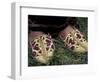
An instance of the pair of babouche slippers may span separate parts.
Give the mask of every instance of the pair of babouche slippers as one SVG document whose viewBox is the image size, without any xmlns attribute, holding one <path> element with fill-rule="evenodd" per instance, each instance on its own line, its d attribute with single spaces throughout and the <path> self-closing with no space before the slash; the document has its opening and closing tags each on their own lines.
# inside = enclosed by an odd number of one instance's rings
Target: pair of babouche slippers
<svg viewBox="0 0 100 82">
<path fill-rule="evenodd" d="M 32 50 L 32 56 L 39 62 L 45 64 L 47 64 L 49 61 L 53 56 L 55 49 L 54 41 L 53 40 L 51 35 L 50 34 L 46 34 L 40 31 L 32 31 L 29 36 L 29 42 L 31 46 Z M 88 48 L 88 43 L 85 38 L 83 34 L 77 29 L 73 26 L 70 26 L 70 25 L 65 28 L 65 29 L 60 32 L 59 32 L 58 36 L 62 39 L 66 47 L 67 47 L 71 50 L 76 53 L 83 53 L 87 52 Z"/>
</svg>

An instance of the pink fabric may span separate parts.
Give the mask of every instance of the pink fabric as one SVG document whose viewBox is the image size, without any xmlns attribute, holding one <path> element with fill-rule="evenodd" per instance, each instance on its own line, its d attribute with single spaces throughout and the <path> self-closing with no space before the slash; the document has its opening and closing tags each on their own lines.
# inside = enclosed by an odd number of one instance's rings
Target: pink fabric
<svg viewBox="0 0 100 82">
<path fill-rule="evenodd" d="M 59 33 L 59 36 L 63 39 L 65 39 L 68 33 L 74 30 L 73 29 L 71 26 L 67 26 L 64 30 Z"/>
<path fill-rule="evenodd" d="M 30 38 L 34 38 L 38 36 L 43 34 L 43 32 L 39 31 L 33 31 L 35 32 L 31 31 L 31 33 L 29 35 Z"/>
</svg>

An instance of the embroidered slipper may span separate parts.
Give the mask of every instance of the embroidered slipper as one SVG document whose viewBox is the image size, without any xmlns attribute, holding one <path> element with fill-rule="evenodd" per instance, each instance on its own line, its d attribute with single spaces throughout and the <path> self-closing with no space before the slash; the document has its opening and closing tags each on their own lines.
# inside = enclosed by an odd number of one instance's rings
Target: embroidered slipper
<svg viewBox="0 0 100 82">
<path fill-rule="evenodd" d="M 65 46 L 69 46 L 67 47 L 72 50 L 74 52 L 82 53 L 87 52 L 88 46 L 87 48 L 88 44 L 83 35 L 79 30 L 74 27 L 73 27 L 69 25 L 70 26 L 67 26 L 64 30 L 59 33 L 60 38 L 64 41 L 65 45 Z"/>
<path fill-rule="evenodd" d="M 36 58 L 37 61 L 42 63 L 47 64 L 52 57 L 54 52 L 55 48 L 53 41 L 50 35 L 45 34 L 42 32 L 31 32 L 30 35 L 30 39 L 29 39 L 32 50 L 32 54 L 33 52 L 32 56 L 35 58 Z"/>
</svg>

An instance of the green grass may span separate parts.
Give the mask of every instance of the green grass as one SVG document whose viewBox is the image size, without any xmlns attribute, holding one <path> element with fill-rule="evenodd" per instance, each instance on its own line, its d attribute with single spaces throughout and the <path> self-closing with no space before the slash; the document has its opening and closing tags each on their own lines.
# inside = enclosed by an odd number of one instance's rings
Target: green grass
<svg viewBox="0 0 100 82">
<path fill-rule="evenodd" d="M 50 61 L 49 64 L 44 64 L 37 62 L 37 60 L 36 59 L 32 57 L 32 53 L 31 48 L 28 48 L 28 66 L 40 66 L 55 65 L 65 65 L 80 64 L 87 64 L 88 62 L 88 52 L 84 53 L 77 53 L 73 52 L 69 49 L 66 47 L 65 48 L 63 41 L 58 37 L 53 38 L 55 39 L 54 44 L 55 44 L 55 48 L 54 55 Z M 88 38 L 87 33 L 88 33 L 87 30 L 87 25 L 88 27 L 87 22 L 88 22 L 87 18 L 82 18 L 78 17 L 77 20 L 77 24 L 80 26 L 76 28 L 78 29 L 84 34 L 86 39 Z"/>
</svg>

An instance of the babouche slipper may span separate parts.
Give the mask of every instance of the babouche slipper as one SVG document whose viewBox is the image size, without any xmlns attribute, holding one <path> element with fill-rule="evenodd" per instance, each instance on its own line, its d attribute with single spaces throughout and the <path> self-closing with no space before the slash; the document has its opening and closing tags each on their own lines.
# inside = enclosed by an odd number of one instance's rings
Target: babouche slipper
<svg viewBox="0 0 100 82">
<path fill-rule="evenodd" d="M 88 48 L 88 43 L 85 38 L 83 34 L 77 29 L 76 30 L 75 26 L 68 25 L 66 28 L 59 33 L 60 38 L 62 39 L 65 44 L 65 46 L 66 46 L 71 50 L 74 52 L 82 53 L 87 52 Z"/>
<path fill-rule="evenodd" d="M 48 34 L 46 34 L 40 31 L 35 31 L 33 32 L 32 30 L 29 36 L 29 42 L 31 46 L 32 50 L 32 57 L 36 58 L 37 61 L 44 64 L 47 64 L 52 57 L 54 52 L 55 48 L 53 41 L 50 35 Z"/>
</svg>

